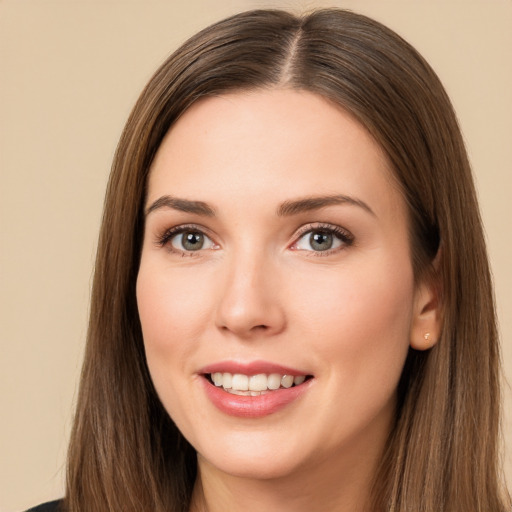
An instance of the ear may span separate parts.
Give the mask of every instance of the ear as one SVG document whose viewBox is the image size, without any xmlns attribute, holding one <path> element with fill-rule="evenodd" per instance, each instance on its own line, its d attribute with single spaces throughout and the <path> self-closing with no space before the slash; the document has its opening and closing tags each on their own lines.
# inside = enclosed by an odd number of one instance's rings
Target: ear
<svg viewBox="0 0 512 512">
<path fill-rule="evenodd" d="M 417 286 L 414 294 L 413 315 L 411 322 L 410 339 L 410 344 L 413 349 L 420 350 L 426 350 L 432 348 L 438 341 L 441 335 L 442 317 L 440 294 L 439 286 L 435 277 L 427 276 Z"/>
</svg>

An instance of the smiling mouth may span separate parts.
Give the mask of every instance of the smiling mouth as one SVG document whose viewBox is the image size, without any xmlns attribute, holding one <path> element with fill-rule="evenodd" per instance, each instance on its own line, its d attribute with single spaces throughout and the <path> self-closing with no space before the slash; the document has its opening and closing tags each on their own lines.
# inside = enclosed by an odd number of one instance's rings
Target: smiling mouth
<svg viewBox="0 0 512 512">
<path fill-rule="evenodd" d="M 310 375 L 290 375 L 274 373 L 270 374 L 245 375 L 237 373 L 233 374 L 228 372 L 217 372 L 204 374 L 205 378 L 213 385 L 224 390 L 228 393 L 241 396 L 260 396 L 281 389 L 287 389 L 299 386 L 313 377 Z"/>
</svg>

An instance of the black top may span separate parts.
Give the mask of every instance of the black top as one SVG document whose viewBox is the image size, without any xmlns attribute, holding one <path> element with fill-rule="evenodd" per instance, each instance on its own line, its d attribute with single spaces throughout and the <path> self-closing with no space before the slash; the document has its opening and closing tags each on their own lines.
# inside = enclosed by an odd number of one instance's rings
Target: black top
<svg viewBox="0 0 512 512">
<path fill-rule="evenodd" d="M 48 502 L 35 507 L 28 510 L 25 512 L 62 512 L 61 508 L 58 506 L 61 504 L 62 500 L 55 500 L 57 501 Z"/>
</svg>

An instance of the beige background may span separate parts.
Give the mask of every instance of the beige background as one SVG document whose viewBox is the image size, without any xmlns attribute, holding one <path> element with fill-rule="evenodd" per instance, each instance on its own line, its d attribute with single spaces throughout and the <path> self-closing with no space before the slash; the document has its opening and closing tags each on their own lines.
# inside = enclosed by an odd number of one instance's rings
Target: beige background
<svg viewBox="0 0 512 512">
<path fill-rule="evenodd" d="M 64 459 L 85 336 L 90 281 L 105 184 L 115 146 L 126 117 L 144 83 L 167 54 L 193 32 L 226 15 L 255 6 L 280 6 L 298 11 L 317 6 L 337 5 L 360 11 L 388 24 L 416 46 L 437 70 L 456 106 L 475 172 L 496 284 L 506 376 L 512 381 L 512 86 L 512 0 L 368 1 L 307 2 L 303 1 L 267 2 L 235 0 L 190 0 L 186 2 L 61 0 L 0 0 L 0 234 L 1 238 L 0 311 L 0 512 L 16 511 L 62 494 Z M 509 486 L 512 482 L 511 392 L 506 388 L 506 463 Z"/>
</svg>

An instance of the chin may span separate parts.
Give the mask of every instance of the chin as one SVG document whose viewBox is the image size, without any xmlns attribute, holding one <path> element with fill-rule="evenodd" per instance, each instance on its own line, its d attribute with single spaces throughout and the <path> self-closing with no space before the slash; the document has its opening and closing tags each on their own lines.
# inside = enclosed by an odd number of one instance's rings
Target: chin
<svg viewBox="0 0 512 512">
<path fill-rule="evenodd" d="M 296 447 L 267 442 L 260 443 L 252 436 L 241 436 L 234 434 L 227 439 L 227 443 L 219 441 L 215 444 L 214 450 L 208 449 L 198 452 L 198 459 L 200 463 L 204 463 L 226 474 L 240 478 L 260 480 L 265 480 L 283 478 L 292 474 L 307 464 Z M 213 444 L 210 440 L 209 447 Z"/>
<path fill-rule="evenodd" d="M 251 460 L 244 457 L 223 457 L 222 460 L 206 460 L 203 456 L 199 456 L 205 463 L 216 468 L 216 470 L 236 478 L 255 480 L 271 480 L 284 478 L 293 474 L 298 468 L 291 462 L 282 460 L 278 460 L 274 457 L 270 459 L 260 460 Z"/>
</svg>

